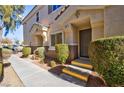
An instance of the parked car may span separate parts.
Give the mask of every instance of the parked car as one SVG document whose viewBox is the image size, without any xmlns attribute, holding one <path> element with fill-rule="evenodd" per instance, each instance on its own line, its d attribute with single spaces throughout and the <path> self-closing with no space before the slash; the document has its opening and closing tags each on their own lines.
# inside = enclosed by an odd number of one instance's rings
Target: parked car
<svg viewBox="0 0 124 93">
<path fill-rule="evenodd" d="M 17 45 L 13 45 L 12 48 L 13 51 L 17 51 L 16 47 L 17 49 L 18 46 Z"/>
<path fill-rule="evenodd" d="M 19 45 L 20 46 L 16 47 L 16 49 L 18 52 L 22 52 L 23 46 Z"/>
</svg>

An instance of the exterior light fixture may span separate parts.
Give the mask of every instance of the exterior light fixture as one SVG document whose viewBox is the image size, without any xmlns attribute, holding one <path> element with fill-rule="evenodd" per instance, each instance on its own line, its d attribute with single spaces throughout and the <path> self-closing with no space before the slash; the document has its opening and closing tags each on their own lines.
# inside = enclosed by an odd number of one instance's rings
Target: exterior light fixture
<svg viewBox="0 0 124 93">
<path fill-rule="evenodd" d="M 42 30 L 47 31 L 48 31 L 48 27 L 44 26 L 43 25 Z"/>
</svg>

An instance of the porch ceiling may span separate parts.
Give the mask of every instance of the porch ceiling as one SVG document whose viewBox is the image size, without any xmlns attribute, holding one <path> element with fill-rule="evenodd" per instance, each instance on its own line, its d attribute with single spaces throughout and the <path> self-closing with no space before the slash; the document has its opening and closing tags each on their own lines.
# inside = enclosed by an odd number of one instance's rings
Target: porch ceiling
<svg viewBox="0 0 124 93">
<path fill-rule="evenodd" d="M 79 28 L 79 27 L 83 26 L 90 25 L 90 21 L 89 17 L 85 17 L 87 18 L 76 19 L 72 21 L 71 20 L 71 24 L 72 24 Z"/>
</svg>

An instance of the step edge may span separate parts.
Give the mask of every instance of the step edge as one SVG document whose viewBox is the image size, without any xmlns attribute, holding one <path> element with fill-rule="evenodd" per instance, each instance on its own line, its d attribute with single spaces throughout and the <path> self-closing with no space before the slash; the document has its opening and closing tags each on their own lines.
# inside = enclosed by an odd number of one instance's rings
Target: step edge
<svg viewBox="0 0 124 93">
<path fill-rule="evenodd" d="M 71 65 L 69 65 L 65 67 L 69 67 L 73 69 L 78 70 L 85 73 L 91 74 L 93 71 L 92 70 L 79 67 Z"/>
<path fill-rule="evenodd" d="M 81 75 L 76 73 L 72 71 L 67 70 L 69 69 L 64 68 L 62 71 L 62 72 L 70 75 L 79 79 L 86 81 L 88 81 L 88 79 L 89 75 Z M 76 75 L 75 76 L 75 74 L 76 74 Z"/>
<path fill-rule="evenodd" d="M 93 66 L 89 64 L 80 63 L 75 61 L 70 62 L 72 63 L 70 64 L 75 65 L 82 67 L 89 68 L 89 69 L 93 69 Z"/>
</svg>

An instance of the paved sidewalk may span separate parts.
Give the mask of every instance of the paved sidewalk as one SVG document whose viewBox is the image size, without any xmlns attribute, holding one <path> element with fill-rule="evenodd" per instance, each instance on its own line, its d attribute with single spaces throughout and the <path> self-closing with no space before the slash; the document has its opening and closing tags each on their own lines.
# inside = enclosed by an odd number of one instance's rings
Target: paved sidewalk
<svg viewBox="0 0 124 93">
<path fill-rule="evenodd" d="M 78 85 L 76 85 L 67 81 L 64 80 L 55 76 L 46 70 L 41 68 L 34 64 L 29 60 L 25 60 L 15 55 L 12 55 L 9 59 L 8 61 L 12 63 L 11 64 L 15 71 L 22 81 L 24 85 L 24 86 L 29 87 L 78 87 Z"/>
</svg>

